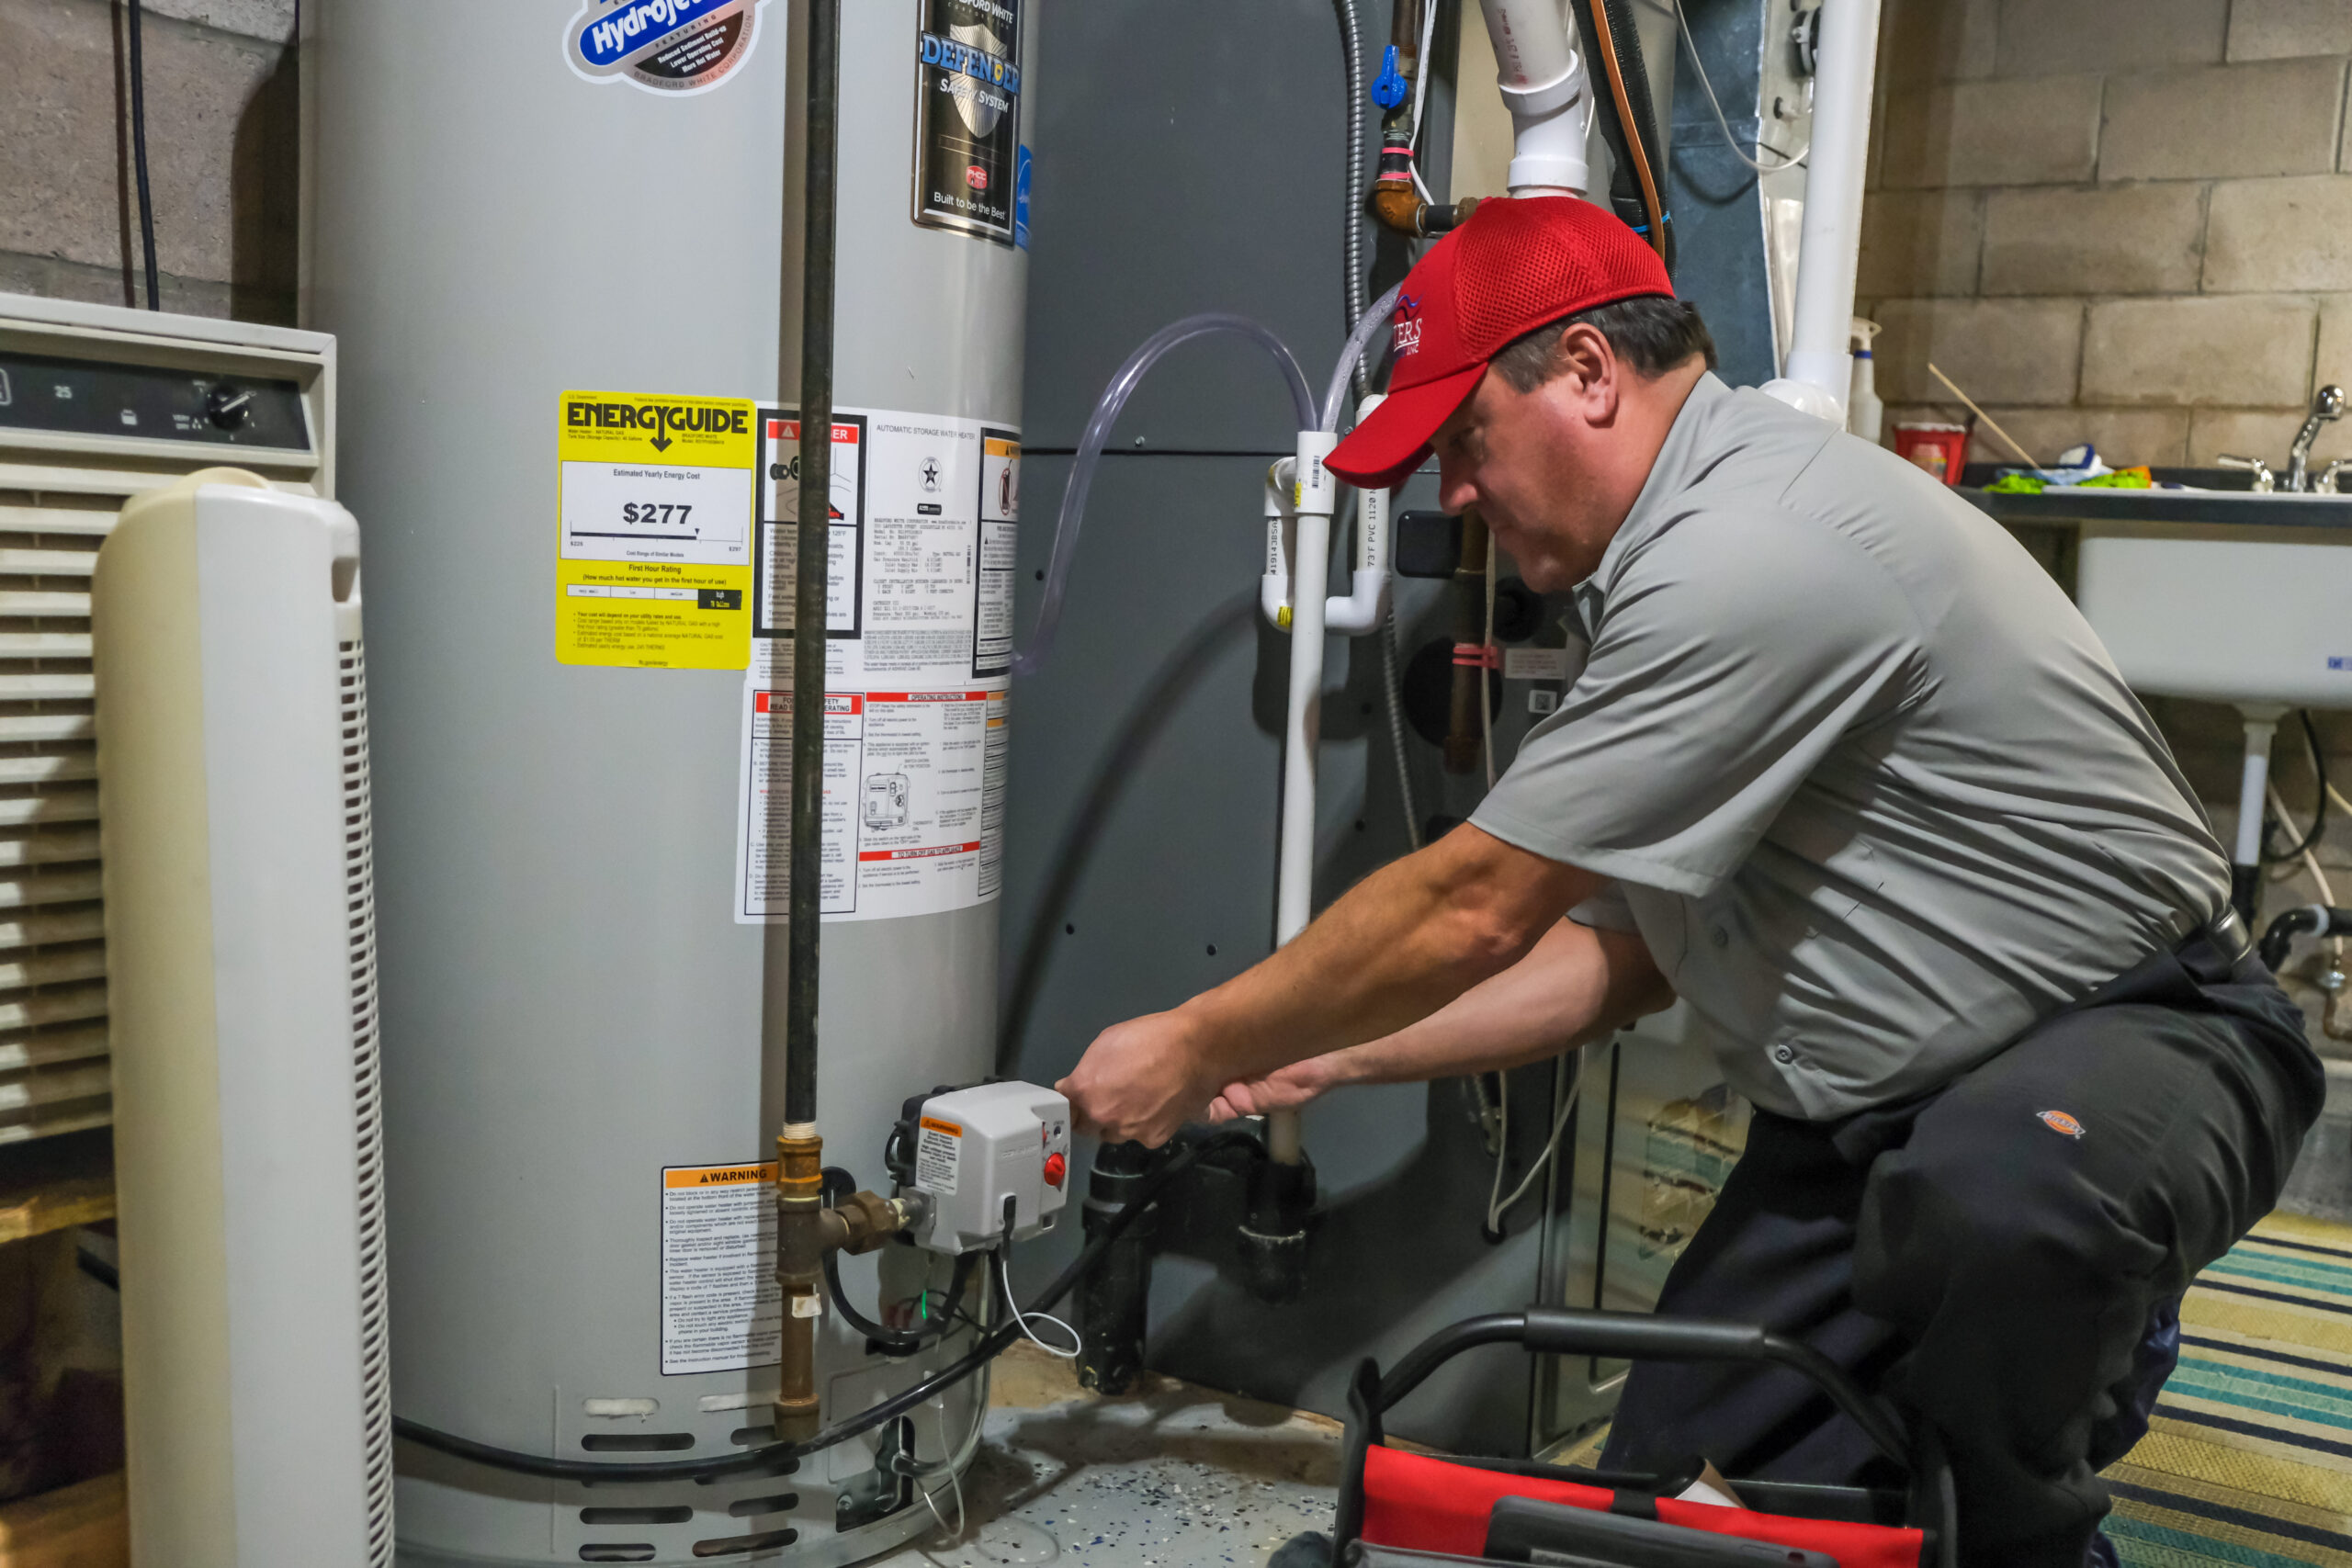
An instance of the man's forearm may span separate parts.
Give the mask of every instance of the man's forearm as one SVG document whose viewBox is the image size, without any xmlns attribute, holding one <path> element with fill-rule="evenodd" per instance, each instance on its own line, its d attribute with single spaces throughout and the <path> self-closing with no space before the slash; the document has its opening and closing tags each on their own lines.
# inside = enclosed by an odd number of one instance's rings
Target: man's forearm
<svg viewBox="0 0 2352 1568">
<path fill-rule="evenodd" d="M 1600 879 L 1577 868 L 1540 860 L 1466 827 L 1430 848 L 1384 868 L 1344 897 L 1289 945 L 1238 977 L 1186 1003 L 1178 1012 L 1222 1081 L 1262 1075 L 1287 1064 L 1386 1036 L 1423 1019 L 1518 962 L 1570 906 L 1600 888 Z"/>
<path fill-rule="evenodd" d="M 1564 920 L 1553 928 L 1521 961 L 1467 991 L 1438 1011 L 1389 1035 L 1333 1053 L 1321 1062 L 1324 1087 L 1420 1081 L 1518 1066 L 1599 1039 L 1647 1012 L 1670 1005 L 1673 997 L 1637 935 L 1589 929 Z"/>
</svg>

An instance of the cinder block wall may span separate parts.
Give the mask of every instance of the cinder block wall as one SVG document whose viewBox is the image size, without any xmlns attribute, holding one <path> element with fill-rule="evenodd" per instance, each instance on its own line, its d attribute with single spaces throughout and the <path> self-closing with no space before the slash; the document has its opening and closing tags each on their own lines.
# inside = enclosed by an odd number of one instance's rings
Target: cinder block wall
<svg viewBox="0 0 2352 1568">
<path fill-rule="evenodd" d="M 297 0 L 145 0 L 142 32 L 149 156 L 164 310 L 291 324 L 297 281 L 299 114 L 293 37 Z M 128 305 L 144 302 L 131 292 L 141 267 L 127 109 L 129 73 L 124 6 L 117 0 L 0 0 L 0 290 Z"/>
<path fill-rule="evenodd" d="M 2222 453 L 2260 456 L 2279 468 L 2316 386 L 2352 385 L 2352 129 L 2346 118 L 2352 0 L 1886 0 L 1857 310 L 1883 324 L 1876 367 L 1889 421 L 1966 417 L 1926 370 L 1932 359 L 2041 462 L 2086 439 L 2112 464 L 2209 465 Z M 2228 706 L 2156 700 L 2151 705 L 2227 840 L 2233 829 L 2241 741 L 2239 716 Z M 2307 827 L 2317 793 L 2299 728 L 2285 728 L 2272 762 L 2290 811 Z M 2335 819 L 2317 852 L 2340 903 L 2352 900 L 2352 822 Z M 2335 783 L 2352 795 L 2352 714 L 2316 714 Z M 2317 897 L 2309 876 L 2292 873 L 2267 888 L 2266 915 Z M 2290 987 L 2316 1017 L 2316 953 L 2290 964 Z M 2352 455 L 2352 418 L 2324 431 L 2314 458 Z M 1971 457 L 1998 463 L 2016 459 L 1980 428 Z"/>
<path fill-rule="evenodd" d="M 2316 384 L 2352 383 L 2352 150 L 2345 113 L 2352 17 L 2348 0 L 1887 0 L 1859 291 L 1863 312 L 1884 325 L 1878 359 L 1881 391 L 1894 418 L 1950 418 L 1959 412 L 1925 369 L 1931 358 L 2042 462 L 2075 441 L 2091 440 L 2109 463 L 2209 464 L 2222 452 L 2262 457 L 2279 467 Z M 2352 421 L 2323 434 L 2320 456 L 2352 456 Z M 1974 457 L 2014 461 L 1980 431 Z"/>
</svg>

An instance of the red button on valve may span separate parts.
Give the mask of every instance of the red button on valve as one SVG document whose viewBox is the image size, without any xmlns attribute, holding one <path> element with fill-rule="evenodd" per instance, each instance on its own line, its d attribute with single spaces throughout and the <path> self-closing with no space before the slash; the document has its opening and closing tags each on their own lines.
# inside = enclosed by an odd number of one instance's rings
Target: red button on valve
<svg viewBox="0 0 2352 1568">
<path fill-rule="evenodd" d="M 1055 1153 L 1048 1156 L 1044 1163 L 1043 1171 L 1044 1179 L 1047 1184 L 1057 1189 L 1062 1186 L 1066 1177 L 1068 1166 L 1065 1155 Z"/>
</svg>

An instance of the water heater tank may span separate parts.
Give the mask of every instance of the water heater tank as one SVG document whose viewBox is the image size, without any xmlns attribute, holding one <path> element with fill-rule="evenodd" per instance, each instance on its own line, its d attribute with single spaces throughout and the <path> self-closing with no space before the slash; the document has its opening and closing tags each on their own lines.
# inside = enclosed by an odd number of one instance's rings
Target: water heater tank
<svg viewBox="0 0 2352 1568">
<path fill-rule="evenodd" d="M 343 354 L 342 491 L 368 528 L 394 1410 L 475 1441 L 570 1460 L 675 1460 L 735 1453 L 767 1438 L 777 1329 L 764 1168 L 782 1112 L 785 655 L 795 525 L 806 0 L 325 0 L 304 8 L 306 87 L 316 122 L 309 311 Z M 992 1055 L 1023 336 L 1029 0 L 856 0 L 843 6 L 820 1105 L 829 1157 L 876 1183 L 882 1141 L 906 1096 L 984 1075 Z M 940 1465 L 975 1420 L 970 1383 L 915 1416 L 762 1477 L 622 1486 L 524 1480 L 402 1445 L 396 1518 L 403 1563 L 856 1560 L 911 1535 L 931 1515 L 875 1448 L 911 1441 L 914 1469 Z M 876 1358 L 829 1315 L 819 1351 L 827 1420 L 854 1414 L 948 1357 Z M 908 1292 L 908 1248 L 843 1262 L 853 1296 Z"/>
</svg>

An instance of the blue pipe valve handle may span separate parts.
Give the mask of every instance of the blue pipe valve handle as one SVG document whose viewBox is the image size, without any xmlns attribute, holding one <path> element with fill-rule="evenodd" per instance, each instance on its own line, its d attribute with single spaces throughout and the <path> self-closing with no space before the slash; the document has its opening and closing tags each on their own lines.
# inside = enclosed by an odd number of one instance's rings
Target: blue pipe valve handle
<svg viewBox="0 0 2352 1568">
<path fill-rule="evenodd" d="M 1394 109 L 1406 101 L 1411 88 L 1398 70 L 1398 49 L 1392 43 L 1385 50 L 1381 73 L 1372 87 L 1371 96 L 1374 102 L 1384 109 Z"/>
</svg>

